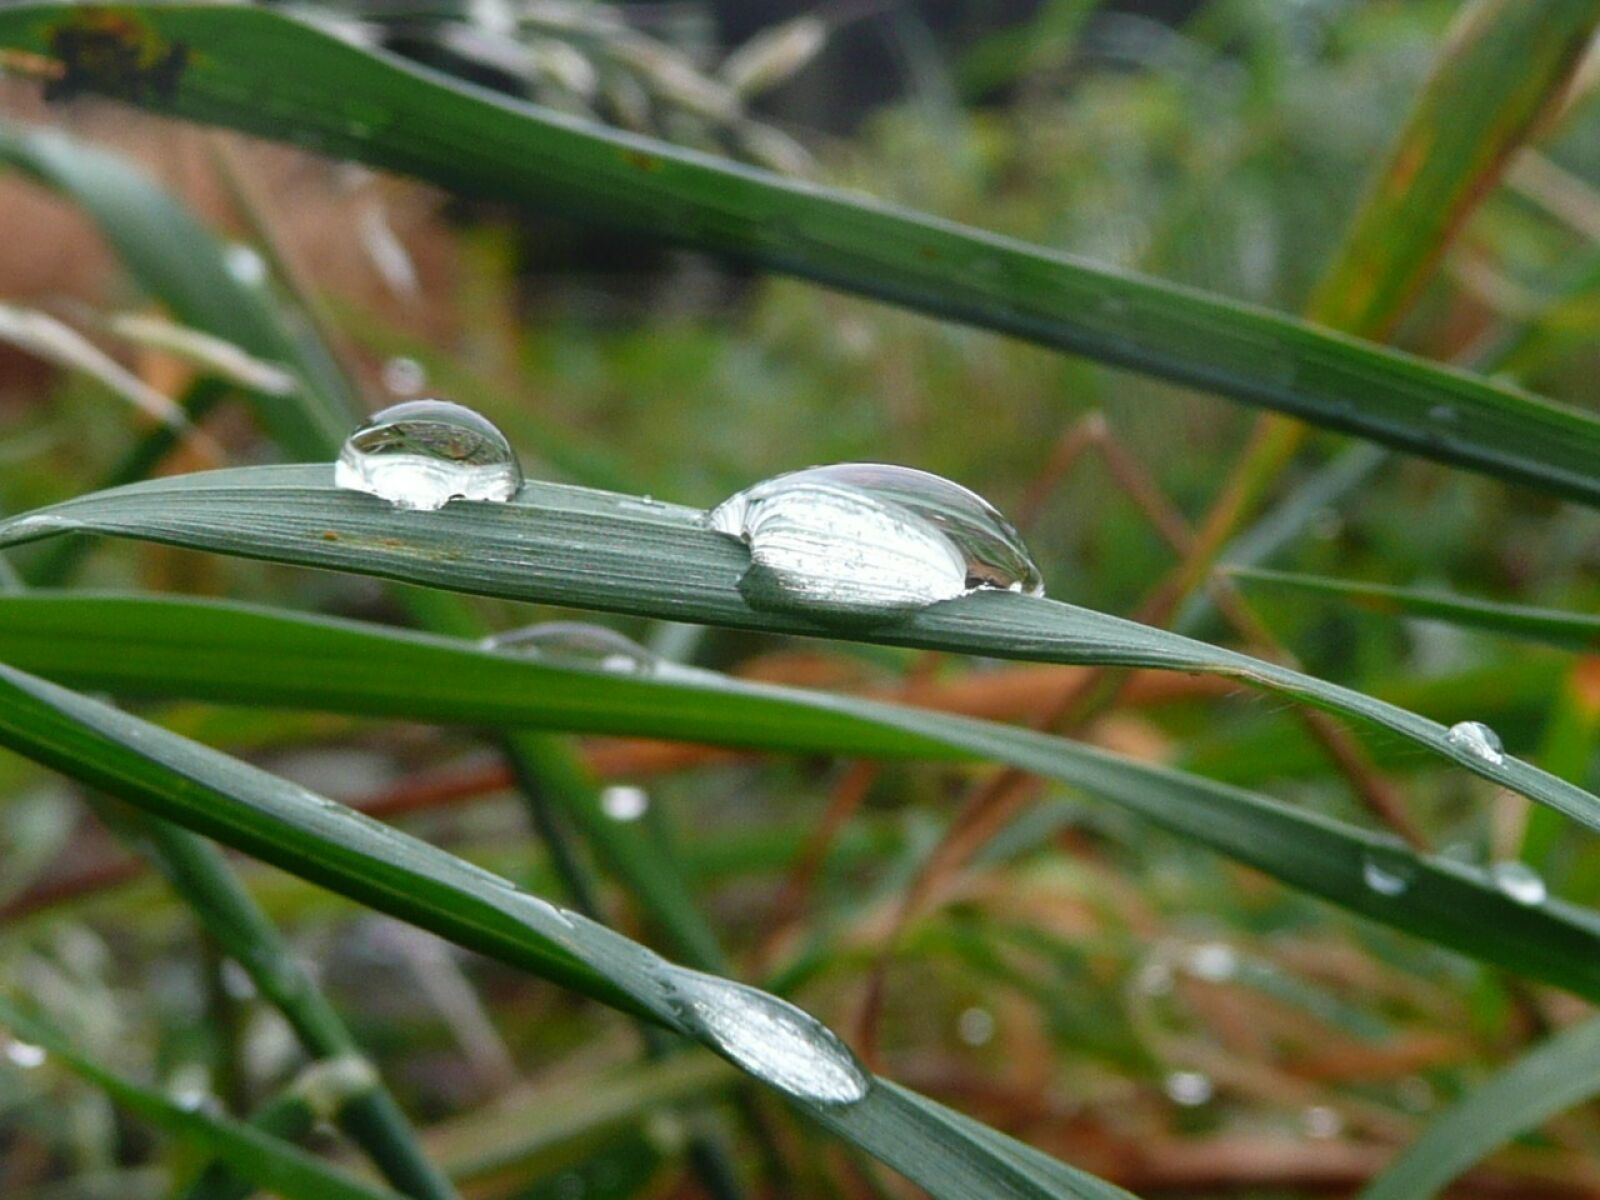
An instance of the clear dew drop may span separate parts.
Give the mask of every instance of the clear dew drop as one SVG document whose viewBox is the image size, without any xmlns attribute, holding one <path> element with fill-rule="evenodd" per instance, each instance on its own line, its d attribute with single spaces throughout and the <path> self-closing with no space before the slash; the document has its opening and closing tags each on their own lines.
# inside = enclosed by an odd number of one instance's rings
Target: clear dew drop
<svg viewBox="0 0 1600 1200">
<path fill-rule="evenodd" d="M 399 397 L 416 397 L 427 385 L 427 371 L 415 358 L 397 356 L 389 359 L 382 365 L 381 378 L 384 388 L 392 395 Z"/>
<path fill-rule="evenodd" d="M 602 789 L 599 799 L 602 812 L 612 820 L 625 823 L 639 820 L 647 813 L 650 803 L 648 794 L 643 788 L 629 785 L 612 785 Z"/>
<path fill-rule="evenodd" d="M 487 637 L 480 644 L 483 649 L 522 655 L 553 667 L 619 674 L 646 674 L 656 669 L 659 661 L 651 652 L 621 634 L 603 626 L 581 622 L 545 622 L 521 629 Z"/>
<path fill-rule="evenodd" d="M 1214 1096 L 1214 1085 L 1209 1076 L 1197 1071 L 1176 1071 L 1168 1074 L 1163 1081 L 1163 1089 L 1170 1100 L 1183 1107 L 1197 1107 L 1208 1103 Z"/>
<path fill-rule="evenodd" d="M 1524 863 L 1516 861 L 1505 861 L 1494 864 L 1490 869 L 1490 877 L 1499 891 L 1513 901 L 1524 906 L 1537 906 L 1547 900 L 1548 892 L 1544 880 L 1538 873 Z"/>
<path fill-rule="evenodd" d="M 509 500 L 522 487 L 523 477 L 517 457 L 504 435 L 488 420 L 467 407 L 436 399 L 421 399 L 394 405 L 376 414 L 346 439 L 335 468 L 336 486 L 375 495 L 404 510 L 435 511 L 454 499 L 499 502 Z"/>
<path fill-rule="evenodd" d="M 957 1019 L 957 1034 L 960 1040 L 968 1046 L 979 1047 L 986 1045 L 993 1040 L 997 1028 L 995 1018 L 989 1010 L 981 1007 L 970 1007 L 961 1012 Z"/>
<path fill-rule="evenodd" d="M 1391 898 L 1404 894 L 1410 887 L 1416 876 L 1416 865 L 1400 851 L 1386 852 L 1370 851 L 1364 857 L 1362 866 L 1363 882 L 1368 889 L 1381 896 Z"/>
<path fill-rule="evenodd" d="M 870 1079 L 847 1046 L 828 1028 L 796 1006 L 746 985 L 674 966 L 662 978 L 667 1003 L 681 1019 L 727 1057 L 764 1082 L 796 1098 L 828 1105 L 846 1105 L 860 1101 L 868 1094 Z"/>
<path fill-rule="evenodd" d="M 1504 764 L 1505 756 L 1502 741 L 1496 732 L 1486 724 L 1476 721 L 1463 721 L 1451 726 L 1446 735 L 1450 744 L 1471 754 L 1489 764 L 1498 766 Z"/>
<path fill-rule="evenodd" d="M 707 514 L 707 525 L 750 546 L 752 563 L 739 585 L 751 606 L 853 621 L 892 620 L 978 589 L 1003 589 L 1039 597 L 1045 593 L 1040 573 L 1015 528 L 985 500 L 958 484 L 923 471 L 885 464 L 854 463 L 810 468 L 774 477 L 734 495 Z"/>
<path fill-rule="evenodd" d="M 40 1067 L 46 1062 L 47 1054 L 42 1047 L 29 1043 L 14 1039 L 6 1042 L 3 1055 L 10 1064 L 20 1069 L 31 1070 Z"/>
</svg>

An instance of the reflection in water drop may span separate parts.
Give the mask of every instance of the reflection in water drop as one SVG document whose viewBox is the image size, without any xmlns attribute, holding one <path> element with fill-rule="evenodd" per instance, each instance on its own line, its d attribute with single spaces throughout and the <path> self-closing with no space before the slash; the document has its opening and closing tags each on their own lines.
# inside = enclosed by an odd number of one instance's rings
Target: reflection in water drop
<svg viewBox="0 0 1600 1200">
<path fill-rule="evenodd" d="M 502 433 L 488 419 L 465 407 L 434 398 L 397 404 L 378 413 L 346 439 L 335 468 L 335 482 L 339 487 L 375 495 L 402 509 L 432 511 L 452 500 L 507 501 L 521 488 L 523 477 L 516 455 Z"/>
<path fill-rule="evenodd" d="M 601 809 L 608 818 L 620 822 L 631 822 L 642 818 L 648 810 L 650 801 L 647 792 L 641 787 L 625 785 L 614 785 L 603 788 L 600 794 Z"/>
<path fill-rule="evenodd" d="M 1163 1090 L 1174 1103 L 1187 1107 L 1197 1107 L 1205 1104 L 1211 1100 L 1214 1094 L 1214 1087 L 1210 1078 L 1203 1073 L 1192 1071 L 1176 1071 L 1168 1074 L 1163 1081 Z"/>
<path fill-rule="evenodd" d="M 381 375 L 383 385 L 390 394 L 401 397 L 415 397 L 427 386 L 426 369 L 416 360 L 410 357 L 398 356 L 389 359 L 383 364 Z"/>
<path fill-rule="evenodd" d="M 7 1061 L 14 1066 L 27 1070 L 38 1068 L 46 1062 L 47 1056 L 46 1052 L 42 1047 L 29 1043 L 14 1039 L 6 1042 L 4 1049 L 4 1054 Z"/>
<path fill-rule="evenodd" d="M 1502 741 L 1496 732 L 1486 724 L 1476 721 L 1463 721 L 1451 726 L 1447 732 L 1447 740 L 1453 745 L 1492 765 L 1503 765 L 1505 758 Z"/>
<path fill-rule="evenodd" d="M 866 1097 L 870 1079 L 847 1046 L 828 1028 L 796 1006 L 744 984 L 672 966 L 662 978 L 668 1005 L 689 1027 L 704 1035 L 715 1048 L 759 1079 L 796 1098 L 831 1105 L 852 1104 Z"/>
<path fill-rule="evenodd" d="M 1546 884 L 1540 875 L 1526 864 L 1516 861 L 1506 861 L 1494 864 L 1490 869 L 1490 876 L 1500 892 L 1517 903 L 1527 906 L 1537 906 L 1546 900 L 1548 894 Z"/>
<path fill-rule="evenodd" d="M 488 637 L 479 644 L 483 649 L 522 655 L 552 667 L 620 674 L 645 674 L 655 669 L 659 662 L 651 652 L 621 634 L 603 626 L 580 622 L 546 622 Z"/>
<path fill-rule="evenodd" d="M 709 527 L 745 542 L 751 549 L 751 566 L 739 584 L 751 606 L 854 620 L 889 620 L 977 589 L 1003 589 L 1041 597 L 1044 591 L 1040 574 L 1016 530 L 985 500 L 950 480 L 906 467 L 854 463 L 812 468 L 781 475 L 738 493 L 708 513 Z"/>
<path fill-rule="evenodd" d="M 996 1030 L 996 1020 L 987 1009 L 979 1007 L 969 1007 L 959 1014 L 957 1021 L 957 1033 L 961 1041 L 969 1046 L 978 1047 L 988 1044 L 994 1038 Z"/>
</svg>

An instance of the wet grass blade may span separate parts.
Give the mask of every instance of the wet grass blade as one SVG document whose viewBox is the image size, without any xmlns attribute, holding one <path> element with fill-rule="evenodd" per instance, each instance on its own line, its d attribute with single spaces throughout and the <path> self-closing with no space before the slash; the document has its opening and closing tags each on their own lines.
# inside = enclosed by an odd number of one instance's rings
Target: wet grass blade
<svg viewBox="0 0 1600 1200">
<path fill-rule="evenodd" d="M 104 90 L 158 111 L 308 144 L 333 157 L 350 158 L 431 180 L 449 189 L 531 205 L 704 248 L 778 271 L 1128 367 L 1589 503 L 1600 503 L 1600 421 L 1490 381 L 1200 292 L 1093 266 L 1041 248 L 609 129 L 481 91 L 263 8 L 178 4 L 128 7 L 153 56 L 183 44 L 183 66 L 171 94 L 98 76 L 92 63 L 73 63 L 72 86 Z M 78 5 L 20 4 L 0 10 L 0 45 L 49 54 L 52 32 L 82 19 Z"/>
<path fill-rule="evenodd" d="M 465 946 L 717 1047 L 705 1024 L 688 1020 L 667 985 L 673 969 L 653 952 L 603 926 L 559 909 L 460 859 L 240 761 L 139 720 L 119 710 L 8 667 L 0 667 L 0 743 L 151 812 Z M 995 1132 L 979 1137 L 954 1125 L 939 1106 L 902 1089 L 874 1085 L 859 1102 L 838 1105 L 785 1094 L 786 1099 L 822 1127 L 854 1143 L 944 1200 L 1126 1200 L 1127 1193 L 1063 1165 L 1048 1173 L 1032 1163 L 1031 1153 Z M 725 1018 L 737 1025 L 742 1010 L 730 1006 Z"/>
<path fill-rule="evenodd" d="M 1389 730 L 1486 778 L 1600 829 L 1600 798 L 1518 759 L 1483 756 L 1451 739 L 1442 725 L 1363 694 L 1262 660 L 1092 610 L 1006 592 L 980 592 L 928 608 L 906 620 L 865 631 L 818 625 L 797 616 L 752 610 L 736 586 L 749 561 L 744 547 L 703 527 L 699 510 L 563 485 L 531 482 L 510 504 L 453 504 L 436 513 L 403 512 L 369 497 L 333 487 L 330 466 L 249 467 L 150 481 L 79 498 L 0 522 L 0 545 L 70 532 L 100 533 L 395 579 L 456 591 L 747 629 L 817 635 L 1032 661 L 1138 667 L 1216 674 Z"/>
<path fill-rule="evenodd" d="M 1591 1018 L 1556 1034 L 1473 1091 L 1435 1120 L 1410 1147 L 1360 1194 L 1358 1200 L 1426 1200 L 1442 1191 L 1452 1180 L 1516 1136 L 1534 1128 L 1551 1117 L 1600 1093 L 1600 1019 Z"/>
<path fill-rule="evenodd" d="M 1532 909 L 1509 900 L 1481 871 L 1453 862 L 1415 858 L 1384 837 L 1196 776 L 1131 762 L 1034 731 L 839 695 L 762 685 L 701 671 L 665 668 L 650 677 L 561 670 L 460 642 L 377 626 L 202 601 L 53 594 L 0 599 L 0 659 L 78 685 L 127 693 L 193 696 L 239 703 L 285 704 L 449 722 L 535 725 L 609 733 L 683 738 L 787 751 L 1004 762 L 1076 788 L 1346 909 L 1485 961 L 1600 999 L 1600 916 L 1559 902 Z M 1366 872 L 1372 862 L 1411 882 L 1402 903 L 1367 886 Z M 116 654 L 108 653 L 107 630 L 118 630 Z"/>
<path fill-rule="evenodd" d="M 0 997 L 0 1023 L 23 1041 L 43 1048 L 48 1056 L 103 1090 L 118 1104 L 172 1135 L 227 1163 L 233 1170 L 268 1191 L 292 1200 L 402 1200 L 396 1192 L 351 1178 L 332 1169 L 304 1151 L 245 1123 L 198 1108 L 187 1108 L 150 1089 L 116 1075 L 78 1053 L 46 1023 L 25 1013 L 8 1000 Z"/>
<path fill-rule="evenodd" d="M 1577 651 L 1592 652 L 1600 648 L 1600 617 L 1551 609 L 1503 603 L 1431 591 L 1318 576 L 1254 569 L 1234 569 L 1230 574 L 1248 586 L 1330 597 L 1373 612 L 1402 617 L 1432 620 Z"/>
</svg>

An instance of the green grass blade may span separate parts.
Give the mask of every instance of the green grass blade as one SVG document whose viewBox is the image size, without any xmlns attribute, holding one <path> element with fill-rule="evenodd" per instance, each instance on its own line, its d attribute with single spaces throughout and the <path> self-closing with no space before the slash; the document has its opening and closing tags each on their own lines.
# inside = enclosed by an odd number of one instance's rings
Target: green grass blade
<svg viewBox="0 0 1600 1200">
<path fill-rule="evenodd" d="M 72 1049 L 69 1044 L 42 1021 L 30 1017 L 8 1000 L 0 997 L 0 1022 L 18 1037 L 45 1050 L 49 1056 L 103 1090 L 120 1105 L 172 1135 L 203 1149 L 264 1189 L 292 1200 L 400 1200 L 398 1194 L 374 1185 L 356 1181 L 332 1169 L 305 1152 L 246 1123 L 199 1109 L 186 1108 L 154 1091 L 113 1074 Z"/>
<path fill-rule="evenodd" d="M 268 293 L 234 278 L 228 269 L 223 248 L 203 222 L 143 173 L 121 158 L 49 129 L 20 131 L 0 124 L 0 159 L 75 201 L 89 214 L 143 289 L 166 305 L 176 319 L 236 345 L 254 356 L 290 367 L 302 383 L 310 403 L 288 403 L 284 398 L 252 394 L 263 422 L 290 454 L 307 459 L 326 457 L 328 443 L 342 437 L 351 419 L 351 398 L 341 379 L 307 359 L 282 321 Z"/>
<path fill-rule="evenodd" d="M 1425 590 L 1325 577 L 1255 569 L 1235 569 L 1230 574 L 1249 586 L 1331 597 L 1367 610 L 1388 615 L 1433 620 L 1582 652 L 1591 652 L 1600 647 L 1600 617 L 1537 607 L 1503 603 Z"/>
<path fill-rule="evenodd" d="M 1600 420 L 1503 386 L 1250 306 L 1083 263 L 1045 249 L 587 123 L 473 88 L 266 9 L 176 3 L 130 7 L 153 54 L 181 41 L 191 52 L 169 101 L 156 89 L 140 89 L 130 98 L 159 111 L 316 146 L 322 152 L 425 178 L 453 190 L 533 205 L 703 248 L 846 290 L 1094 357 L 1590 503 L 1600 503 Z M 0 10 L 0 45 L 48 54 L 50 33 L 82 19 L 77 5 L 22 4 Z M 125 80 L 97 79 L 92 64 L 79 64 L 75 82 L 127 96 Z"/>
<path fill-rule="evenodd" d="M 1552 1036 L 1438 1117 L 1410 1147 L 1360 1194 L 1358 1200 L 1426 1200 L 1442 1191 L 1452 1180 L 1511 1139 L 1600 1092 L 1600 1019 L 1591 1018 Z"/>
<path fill-rule="evenodd" d="M 1457 228 L 1553 104 L 1600 24 L 1598 0 L 1475 0 L 1464 7 L 1450 38 L 1359 214 L 1333 270 L 1323 278 L 1308 308 L 1309 317 L 1326 325 L 1378 336 L 1391 327 L 1429 277 Z"/>
<path fill-rule="evenodd" d="M 208 602 L 58 595 L 0 599 L 0 659 L 83 686 L 131 693 L 194 696 L 243 703 L 296 704 L 340 711 L 489 724 L 533 724 L 598 732 L 685 738 L 788 751 L 1003 762 L 1077 788 L 1353 912 L 1500 966 L 1600 999 L 1600 916 L 1556 901 L 1532 910 L 1507 899 L 1482 872 L 1457 863 L 1411 857 L 1383 837 L 1194 775 L 1137 764 L 1041 733 L 851 697 L 755 684 L 703 671 L 669 670 L 646 678 L 561 670 L 461 643 L 383 627 Z M 1400 903 L 1367 887 L 1365 872 L 1371 860 L 1416 878 Z M 106 630 L 121 630 L 116 654 L 107 653 Z"/>
<path fill-rule="evenodd" d="M 1092 610 L 1006 592 L 981 592 L 933 606 L 903 621 L 864 633 L 816 625 L 796 616 L 752 610 L 735 585 L 749 560 L 746 548 L 703 527 L 699 510 L 555 484 L 531 483 L 509 504 L 457 503 L 435 513 L 404 512 L 366 496 L 333 487 L 328 466 L 283 466 L 217 471 L 152 481 L 86 496 L 0 522 L 0 545 L 69 532 L 93 532 L 398 579 L 455 591 L 767 631 L 820 635 L 1032 661 L 1140 667 L 1216 674 L 1389 730 L 1486 778 L 1600 829 L 1600 798 L 1513 757 L 1494 762 L 1451 740 L 1444 726 L 1371 697 L 1271 663 Z"/>
<path fill-rule="evenodd" d="M 8 667 L 0 667 L 0 743 L 169 820 L 514 966 L 530 971 L 717 1048 L 700 1027 L 688 1023 L 664 984 L 670 968 L 657 954 L 602 926 L 517 890 L 507 881 L 277 777 L 100 703 Z M 981 1139 L 953 1129 L 935 1105 L 901 1089 L 875 1086 L 858 1102 L 838 1106 L 785 1096 L 811 1119 L 900 1171 L 941 1200 L 1125 1200 L 1126 1193 L 1062 1165 L 1057 1175 L 1072 1186 L 1045 1181 L 1042 1170 L 1020 1166 L 1028 1154 L 995 1132 Z"/>
</svg>

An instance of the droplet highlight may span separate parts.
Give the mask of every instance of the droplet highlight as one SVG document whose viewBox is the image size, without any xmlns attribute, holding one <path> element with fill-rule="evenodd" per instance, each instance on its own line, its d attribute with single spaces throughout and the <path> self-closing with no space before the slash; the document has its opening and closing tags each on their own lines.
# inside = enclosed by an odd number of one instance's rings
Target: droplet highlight
<svg viewBox="0 0 1600 1200">
<path fill-rule="evenodd" d="M 623 635 L 603 626 L 582 622 L 544 622 L 521 629 L 487 637 L 479 644 L 483 649 L 526 656 L 552 667 L 620 674 L 646 674 L 656 669 L 659 661 L 651 652 Z"/>
<path fill-rule="evenodd" d="M 1498 766 L 1505 762 L 1503 743 L 1497 733 L 1486 724 L 1476 721 L 1463 721 L 1451 726 L 1447 732 L 1447 739 L 1450 744 L 1469 753 L 1487 763 Z"/>
<path fill-rule="evenodd" d="M 1395 849 L 1382 851 L 1376 850 L 1370 851 L 1364 856 L 1362 866 L 1363 883 L 1371 891 L 1386 898 L 1401 896 L 1409 889 L 1417 874 L 1417 863 L 1403 851 Z"/>
<path fill-rule="evenodd" d="M 47 1052 L 41 1046 L 13 1039 L 6 1042 L 3 1053 L 8 1062 L 19 1069 L 30 1070 L 43 1066 L 47 1059 Z"/>
<path fill-rule="evenodd" d="M 389 358 L 382 366 L 381 378 L 384 388 L 392 395 L 400 397 L 417 397 L 427 385 L 427 374 L 425 369 L 416 359 L 403 356 Z"/>
<path fill-rule="evenodd" d="M 643 788 L 629 785 L 612 785 L 602 789 L 599 799 L 602 812 L 611 820 L 625 823 L 640 820 L 648 812 L 650 803 L 648 794 Z"/>
<path fill-rule="evenodd" d="M 750 546 L 751 564 L 739 587 L 753 607 L 803 613 L 824 619 L 882 621 L 904 617 L 930 605 L 981 589 L 1008 590 L 1039 597 L 1045 593 L 1040 573 L 1015 528 L 985 500 L 957 483 L 916 469 L 883 464 L 853 463 L 809 468 L 775 477 L 734 495 L 707 514 L 707 525 Z"/>
<path fill-rule="evenodd" d="M 515 452 L 497 426 L 469 408 L 435 398 L 397 404 L 379 412 L 347 438 L 335 467 L 335 482 L 338 487 L 375 495 L 404 510 L 433 511 L 456 499 L 495 502 L 508 501 L 521 487 L 524 479 Z"/>
<path fill-rule="evenodd" d="M 1208 1075 L 1193 1071 L 1176 1071 L 1168 1074 L 1163 1081 L 1163 1090 L 1171 1101 L 1183 1107 L 1199 1107 L 1209 1102 L 1214 1097 L 1214 1084 Z"/>
<path fill-rule="evenodd" d="M 1490 867 L 1490 876 L 1497 889 L 1504 895 L 1518 904 L 1532 907 L 1544 903 L 1548 896 L 1548 889 L 1542 877 L 1527 864 L 1517 861 L 1498 862 Z"/>
<path fill-rule="evenodd" d="M 1235 977 L 1239 968 L 1239 959 L 1235 950 L 1223 943 L 1213 942 L 1192 947 L 1185 956 L 1184 963 L 1188 972 L 1195 977 L 1210 982 L 1227 982 Z"/>
<path fill-rule="evenodd" d="M 848 1047 L 827 1027 L 791 1003 L 740 983 L 680 968 L 672 968 L 663 981 L 667 1004 L 680 1019 L 724 1055 L 757 1078 L 795 1098 L 827 1105 L 848 1105 L 864 1099 L 871 1081 Z"/>
<path fill-rule="evenodd" d="M 960 1013 L 957 1020 L 957 1033 L 960 1040 L 968 1046 L 979 1047 L 986 1045 L 994 1039 L 997 1027 L 995 1018 L 989 1010 L 981 1007 L 970 1007 Z"/>
</svg>

